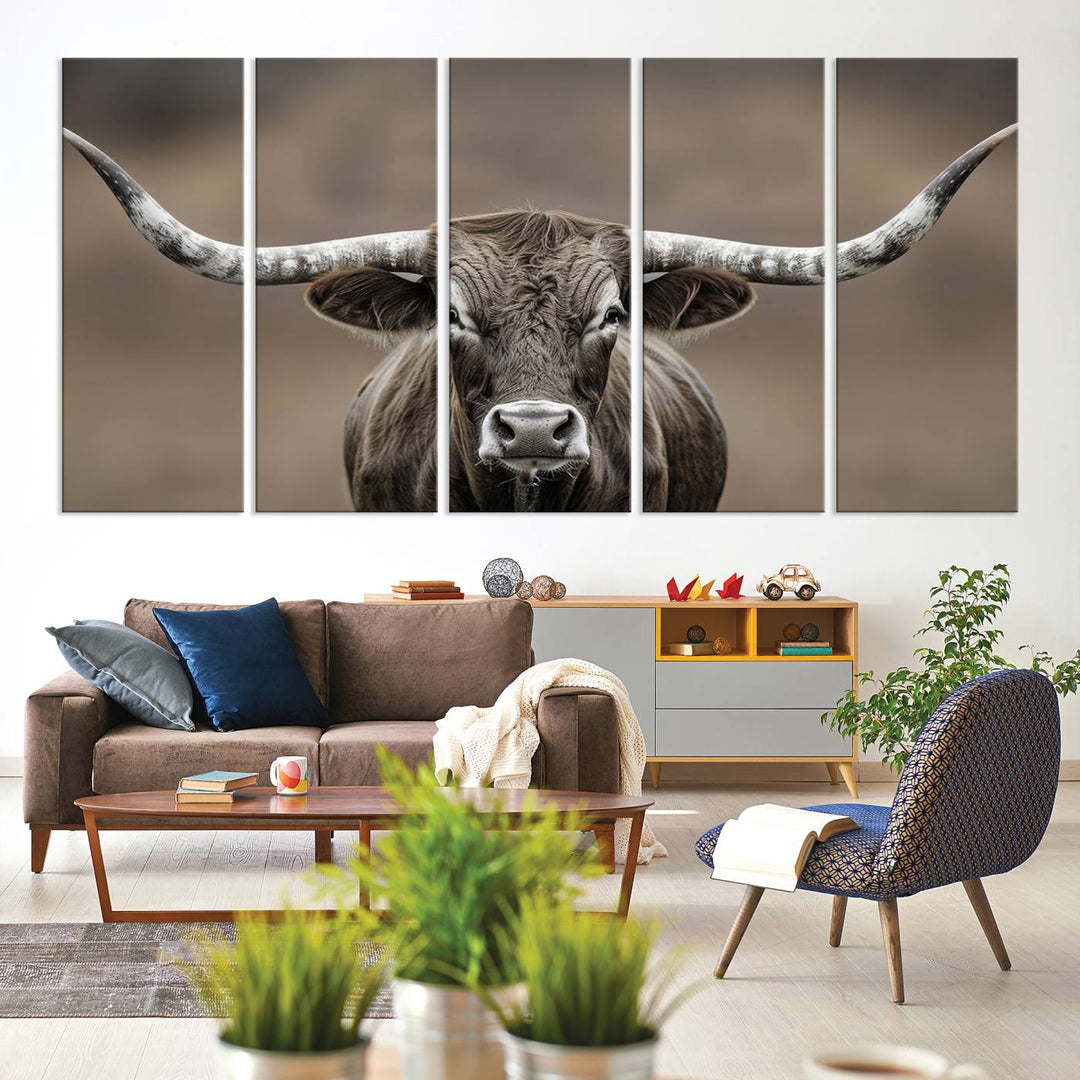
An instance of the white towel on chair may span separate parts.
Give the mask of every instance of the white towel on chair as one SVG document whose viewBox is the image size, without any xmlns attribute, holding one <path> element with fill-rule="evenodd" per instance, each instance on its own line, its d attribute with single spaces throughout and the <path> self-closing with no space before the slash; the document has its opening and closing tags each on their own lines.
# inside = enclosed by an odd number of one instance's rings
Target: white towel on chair
<svg viewBox="0 0 1080 1080">
<path fill-rule="evenodd" d="M 529 668 L 508 685 L 491 708 L 464 706 L 453 708 L 438 722 L 434 742 L 436 776 L 445 784 L 451 774 L 461 786 L 528 787 L 531 779 L 531 760 L 540 742 L 537 727 L 537 710 L 542 692 L 552 687 L 575 687 L 608 693 L 615 702 L 618 724 L 620 779 L 619 794 L 641 795 L 641 778 L 646 759 L 645 741 L 624 684 L 618 677 L 592 663 L 574 658 L 563 658 L 545 662 Z M 639 864 L 668 853 L 645 820 L 638 859 Z M 616 861 L 625 863 L 631 822 L 623 818 L 616 823 Z"/>
</svg>

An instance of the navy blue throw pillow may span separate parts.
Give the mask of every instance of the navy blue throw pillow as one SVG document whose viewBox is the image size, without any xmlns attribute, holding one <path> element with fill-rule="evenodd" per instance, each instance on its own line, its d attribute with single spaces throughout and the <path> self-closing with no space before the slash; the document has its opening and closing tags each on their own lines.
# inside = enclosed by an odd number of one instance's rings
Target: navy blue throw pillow
<svg viewBox="0 0 1080 1080">
<path fill-rule="evenodd" d="M 154 616 L 182 660 L 195 687 L 203 699 L 210 719 L 217 730 L 228 731 L 276 725 L 328 726 L 330 721 L 297 657 L 275 598 L 236 610 L 186 611 L 154 608 Z"/>
</svg>

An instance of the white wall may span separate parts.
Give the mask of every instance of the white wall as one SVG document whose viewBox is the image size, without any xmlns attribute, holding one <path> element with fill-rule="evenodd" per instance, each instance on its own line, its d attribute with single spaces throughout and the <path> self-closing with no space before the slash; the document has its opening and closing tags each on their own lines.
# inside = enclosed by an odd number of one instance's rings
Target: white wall
<svg viewBox="0 0 1080 1080">
<path fill-rule="evenodd" d="M 1080 424 L 1080 335 L 1077 328 L 1080 142 L 1080 69 L 1075 56 L 1080 20 L 1075 0 L 1031 0 L 1020 7 L 1005 0 L 910 0 L 903 2 L 777 0 L 757 5 L 689 2 L 549 0 L 543 5 L 415 0 L 408 4 L 253 2 L 152 2 L 131 7 L 56 0 L 5 7 L 3 39 L 4 167 L 0 168 L 3 394 L 4 493 L 2 654 L 7 662 L 0 704 L 0 758 L 21 753 L 24 696 L 63 666 L 42 626 L 76 617 L 117 617 L 127 596 L 248 602 L 269 596 L 353 599 L 402 575 L 450 574 L 475 591 L 483 564 L 490 555 L 513 553 L 531 573 L 550 571 L 576 592 L 660 591 L 667 577 L 744 571 L 749 579 L 792 558 L 810 564 L 828 589 L 861 601 L 863 665 L 883 668 L 906 660 L 932 575 L 944 564 L 1010 564 L 1016 595 L 1006 623 L 1013 644 L 1034 641 L 1059 654 L 1080 643 Z M 64 56 L 456 55 L 795 56 L 1020 56 L 1020 385 L 1020 512 L 1012 515 L 787 515 L 488 518 L 472 516 L 63 516 L 58 513 L 58 193 L 59 59 Z M 1080 758 L 1080 706 L 1065 702 L 1065 758 Z"/>
</svg>

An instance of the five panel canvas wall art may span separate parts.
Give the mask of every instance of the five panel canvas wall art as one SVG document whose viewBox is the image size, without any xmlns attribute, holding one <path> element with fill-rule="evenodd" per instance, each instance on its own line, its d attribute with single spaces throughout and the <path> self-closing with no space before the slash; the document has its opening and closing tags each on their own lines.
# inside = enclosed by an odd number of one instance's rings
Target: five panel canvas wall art
<svg viewBox="0 0 1080 1080">
<path fill-rule="evenodd" d="M 434 60 L 279 60 L 259 60 L 255 68 L 256 234 L 249 254 L 242 245 L 243 62 L 228 60 L 65 60 L 63 506 L 65 510 L 243 510 L 244 502 L 243 278 L 250 258 L 256 284 L 255 510 L 434 512 L 442 488 L 451 512 L 628 512 L 635 470 L 645 512 L 821 511 L 827 470 L 835 466 L 838 511 L 1007 511 L 1016 509 L 1016 63 L 1012 60 L 838 60 L 836 250 L 825 248 L 825 71 L 822 59 L 645 60 L 641 113 L 631 109 L 631 62 L 622 59 L 452 60 L 449 81 L 449 296 L 437 292 L 437 66 Z M 825 453 L 826 280 L 837 267 L 836 451 Z M 631 135 L 642 122 L 642 301 L 635 311 L 631 269 Z M 440 302 L 448 318 L 447 475 L 438 473 Z M 641 459 L 631 467 L 632 369 L 641 361 Z M 642 326 L 643 356 L 630 355 L 633 324 Z"/>
</svg>

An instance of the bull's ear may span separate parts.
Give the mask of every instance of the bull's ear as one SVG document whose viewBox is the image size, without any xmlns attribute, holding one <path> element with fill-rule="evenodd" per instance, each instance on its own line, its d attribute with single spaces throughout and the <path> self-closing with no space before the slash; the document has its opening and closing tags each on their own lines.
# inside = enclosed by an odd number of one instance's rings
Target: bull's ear
<svg viewBox="0 0 1080 1080">
<path fill-rule="evenodd" d="M 643 284 L 643 311 L 645 327 L 669 335 L 675 342 L 682 342 L 707 333 L 722 323 L 742 315 L 752 306 L 755 300 L 753 289 L 742 278 L 722 270 L 690 267 L 668 272 Z"/>
<path fill-rule="evenodd" d="M 400 334 L 429 328 L 435 324 L 436 308 L 434 290 L 425 279 L 412 280 L 387 271 L 371 268 L 360 268 L 332 273 L 320 278 L 310 285 L 305 296 L 308 306 L 320 316 L 336 323 L 350 327 L 364 335 L 381 342 Z"/>
</svg>

